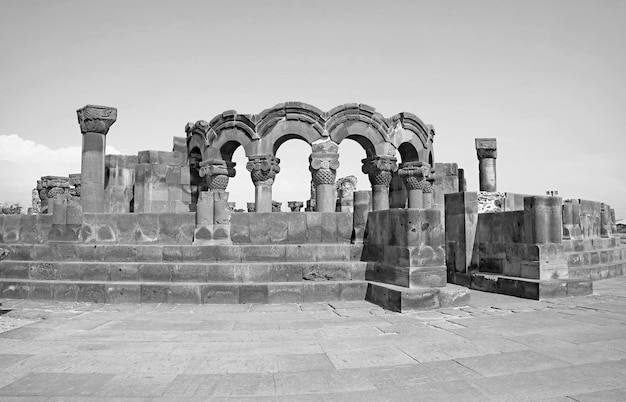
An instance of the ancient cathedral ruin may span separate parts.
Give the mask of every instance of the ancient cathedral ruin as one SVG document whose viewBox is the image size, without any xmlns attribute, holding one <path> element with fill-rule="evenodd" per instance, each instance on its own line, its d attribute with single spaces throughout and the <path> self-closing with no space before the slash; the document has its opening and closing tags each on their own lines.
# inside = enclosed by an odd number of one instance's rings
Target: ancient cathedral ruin
<svg viewBox="0 0 626 402">
<path fill-rule="evenodd" d="M 472 289 L 540 299 L 592 293 L 592 280 L 626 274 L 626 248 L 615 233 L 614 211 L 602 202 L 498 191 L 496 177 L 497 140 L 490 138 L 476 138 L 480 182 L 479 191 L 467 191 L 463 171 L 454 163 L 436 163 L 433 142 L 435 130 L 410 112 L 384 117 L 366 104 L 345 104 L 325 112 L 305 103 L 287 102 L 252 115 L 229 111 L 185 126 L 186 137 L 174 137 L 172 152 L 147 150 L 134 155 L 105 155 L 106 137 L 118 114 L 115 108 L 89 105 L 77 111 L 82 139 L 82 165 L 80 174 L 40 177 L 35 198 L 40 203 L 31 214 L 0 215 L 0 297 L 107 303 L 295 303 L 340 300 L 367 300 L 394 311 L 452 306 L 467 303 Z M 294 138 L 310 143 L 311 199 L 287 201 L 290 212 L 282 212 L 272 197 L 272 185 L 280 173 L 279 146 Z M 361 168 L 371 182 L 371 191 L 355 191 L 354 178 L 336 178 L 340 160 L 338 145 L 345 140 L 355 141 L 365 150 Z M 249 172 L 256 199 L 247 205 L 247 211 L 236 210 L 228 195 L 229 177 Z M 245 167 L 233 164 L 233 153 L 242 146 L 248 161 Z"/>
</svg>

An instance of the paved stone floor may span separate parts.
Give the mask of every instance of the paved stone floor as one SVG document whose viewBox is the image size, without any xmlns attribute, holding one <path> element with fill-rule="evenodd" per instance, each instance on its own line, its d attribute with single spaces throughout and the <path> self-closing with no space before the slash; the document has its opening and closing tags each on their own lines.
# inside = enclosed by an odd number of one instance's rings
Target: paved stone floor
<svg viewBox="0 0 626 402">
<path fill-rule="evenodd" d="M 531 400 L 560 401 L 626 401 L 626 277 L 595 282 L 595 295 L 541 302 L 473 291 L 470 305 L 459 308 L 404 314 L 390 313 L 366 302 L 269 305 L 111 305 L 3 300 L 0 321 L 0 401 L 144 401 L 214 400 L 381 401 L 510 401 Z"/>
</svg>

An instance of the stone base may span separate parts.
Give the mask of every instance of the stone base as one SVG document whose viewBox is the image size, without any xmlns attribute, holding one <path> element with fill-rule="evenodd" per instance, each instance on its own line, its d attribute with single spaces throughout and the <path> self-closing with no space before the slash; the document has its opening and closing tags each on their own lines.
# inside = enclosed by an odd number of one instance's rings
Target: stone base
<svg viewBox="0 0 626 402">
<path fill-rule="evenodd" d="M 466 274 L 456 273 L 448 276 L 448 280 L 453 283 L 470 288 L 471 289 L 537 300 L 575 296 L 589 295 L 593 293 L 593 284 L 592 280 L 586 279 L 566 279 L 544 280 L 513 277 L 483 273 Z"/>
<path fill-rule="evenodd" d="M 426 310 L 445 307 L 449 307 L 466 305 L 470 299 L 470 293 L 469 289 L 459 286 L 453 285 L 449 285 L 443 288 L 409 288 L 376 282 L 370 282 L 367 289 L 367 294 L 365 300 L 378 305 L 388 310 L 399 312 L 403 312 L 417 310 Z"/>
</svg>

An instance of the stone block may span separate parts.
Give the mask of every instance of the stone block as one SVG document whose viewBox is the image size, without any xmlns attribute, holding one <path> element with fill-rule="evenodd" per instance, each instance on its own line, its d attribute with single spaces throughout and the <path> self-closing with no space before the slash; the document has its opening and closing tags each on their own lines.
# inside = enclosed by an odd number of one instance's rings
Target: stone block
<svg viewBox="0 0 626 402">
<path fill-rule="evenodd" d="M 135 245 L 136 262 L 162 262 L 164 259 L 164 246 L 158 245 Z M 170 256 L 169 252 L 167 256 Z"/>
<path fill-rule="evenodd" d="M 109 265 L 109 274 L 110 280 L 114 282 L 135 281 L 139 280 L 138 268 L 138 264 L 128 263 L 113 263 Z"/>
<path fill-rule="evenodd" d="M 1 289 L 1 293 L 2 298 L 13 299 L 27 299 L 29 296 L 29 287 L 28 283 L 17 281 L 19 282 L 0 282 Z"/>
<path fill-rule="evenodd" d="M 55 301 L 70 302 L 76 302 L 77 298 L 78 288 L 77 284 L 66 283 L 60 282 L 50 283 L 51 290 L 52 288 L 53 298 Z"/>
<path fill-rule="evenodd" d="M 168 301 L 171 303 L 192 304 L 200 304 L 202 300 L 201 290 L 199 285 L 172 285 L 169 289 L 170 292 Z"/>
<path fill-rule="evenodd" d="M 76 281 L 78 280 L 82 280 L 83 274 L 83 269 L 80 264 L 70 263 L 59 263 L 57 267 L 57 275 L 56 279 L 61 280 L 72 280 Z"/>
<path fill-rule="evenodd" d="M 97 214 L 92 214 L 85 213 L 83 216 L 83 220 L 81 228 L 81 238 L 84 243 L 95 243 L 97 240 L 96 236 L 98 229 L 97 220 Z M 50 227 L 51 229 L 51 222 Z"/>
<path fill-rule="evenodd" d="M 445 252 L 442 246 L 436 246 L 421 245 L 420 247 L 411 247 L 410 265 L 411 267 L 434 266 L 441 266 L 445 264 Z"/>
<path fill-rule="evenodd" d="M 502 274 L 506 276 L 521 277 L 521 260 L 516 258 L 511 258 L 513 259 L 508 259 L 504 261 L 502 268 Z"/>
<path fill-rule="evenodd" d="M 446 286 L 447 280 L 445 265 L 440 267 L 425 267 L 409 268 L 409 288 L 432 287 L 442 287 Z"/>
<path fill-rule="evenodd" d="M 338 239 L 337 214 L 339 213 L 331 212 L 325 212 L 321 214 L 321 243 L 337 243 Z"/>
<path fill-rule="evenodd" d="M 138 213 L 136 217 L 137 219 L 137 228 L 135 234 L 135 242 L 138 244 L 155 244 L 159 242 L 159 215 L 155 213 Z"/>
<path fill-rule="evenodd" d="M 270 242 L 274 244 L 279 244 L 288 243 L 288 216 L 292 213 L 288 212 L 278 212 L 274 213 L 271 213 L 270 230 Z"/>
<path fill-rule="evenodd" d="M 30 264 L 30 276 L 29 276 L 31 280 L 57 280 L 58 263 L 42 262 L 34 262 Z"/>
<path fill-rule="evenodd" d="M 214 231 L 213 232 L 213 239 L 215 242 L 224 243 L 229 243 L 230 241 L 230 226 L 229 224 L 225 224 L 217 225 L 217 224 L 213 226 Z"/>
<path fill-rule="evenodd" d="M 37 233 L 37 243 L 43 243 L 48 240 L 48 234 L 51 228 L 52 222 L 52 216 L 47 214 L 41 214 L 37 216 L 37 223 L 36 227 Z"/>
<path fill-rule="evenodd" d="M 0 278 L 23 279 L 29 279 L 30 271 L 30 262 L 24 261 L 17 261 L 5 260 L 0 262 Z"/>
<path fill-rule="evenodd" d="M 271 217 L 273 213 L 251 213 L 248 218 L 249 218 L 249 233 L 250 243 L 255 244 L 269 244 L 271 241 Z"/>
<path fill-rule="evenodd" d="M 99 262 L 104 261 L 106 246 L 94 244 L 93 245 L 89 244 L 90 245 L 82 245 L 78 247 L 78 254 L 80 261 L 89 262 Z"/>
<path fill-rule="evenodd" d="M 353 220 L 352 213 L 346 212 L 336 213 L 337 221 L 337 241 L 340 243 L 350 243 L 351 241 L 353 229 Z"/>
<path fill-rule="evenodd" d="M 53 300 L 54 297 L 52 283 L 32 282 L 29 285 L 29 298 L 39 300 Z"/>
<path fill-rule="evenodd" d="M 580 296 L 593 294 L 593 285 L 592 281 L 586 280 L 568 280 L 567 283 L 567 296 Z"/>
<path fill-rule="evenodd" d="M 96 229 L 95 233 L 96 241 L 100 243 L 113 243 L 117 242 L 118 231 L 117 224 L 117 214 L 96 214 Z"/>
<path fill-rule="evenodd" d="M 520 276 L 523 278 L 534 279 L 540 279 L 540 271 L 539 262 L 531 261 L 527 261 L 521 260 L 521 272 Z"/>
<path fill-rule="evenodd" d="M 294 244 L 301 244 L 307 242 L 307 212 L 293 212 L 286 215 L 287 225 L 287 243 Z"/>
<path fill-rule="evenodd" d="M 307 243 L 322 243 L 322 214 L 324 213 L 318 212 L 306 212 L 307 226 Z"/>
<path fill-rule="evenodd" d="M 349 244 L 320 244 L 315 246 L 315 261 L 349 261 L 351 248 Z"/>
<path fill-rule="evenodd" d="M 271 282 L 271 272 L 272 264 L 262 263 L 252 263 L 250 264 L 235 264 L 234 267 L 236 276 L 240 282 Z"/>
<path fill-rule="evenodd" d="M 80 265 L 82 272 L 81 279 L 85 281 L 110 281 L 110 269 L 109 264 L 99 263 L 84 263 L 75 265 Z"/>
<path fill-rule="evenodd" d="M 268 285 L 266 284 L 242 284 L 239 288 L 239 303 L 244 304 L 259 303 L 264 304 L 268 303 L 269 298 Z"/>
<path fill-rule="evenodd" d="M 272 304 L 283 303 L 302 303 L 304 299 L 303 296 L 303 285 L 300 283 L 273 283 L 267 285 L 268 291 L 268 303 Z"/>
<path fill-rule="evenodd" d="M 200 225 L 195 228 L 194 235 L 194 239 L 193 241 L 194 245 L 199 245 L 207 243 L 213 241 L 213 225 Z"/>
<path fill-rule="evenodd" d="M 180 262 L 183 260 L 182 253 L 182 247 L 175 245 L 163 245 L 163 262 Z"/>
<path fill-rule="evenodd" d="M 172 273 L 176 266 L 175 264 L 167 264 L 163 263 L 159 264 L 155 263 L 146 263 L 144 264 L 138 264 L 137 271 L 138 269 L 138 276 L 140 281 L 157 282 L 170 282 Z"/>
<path fill-rule="evenodd" d="M 137 215 L 133 213 L 120 213 L 122 214 L 117 214 L 116 218 L 117 234 L 118 234 L 117 239 L 118 243 L 125 244 L 134 244 L 136 240 L 137 220 Z"/>
<path fill-rule="evenodd" d="M 105 285 L 106 297 L 106 303 L 116 304 L 129 303 L 141 303 L 141 285 L 137 284 L 120 284 L 110 283 Z"/>
<path fill-rule="evenodd" d="M 340 283 L 334 282 L 303 282 L 303 301 L 306 303 L 339 300 L 341 295 L 341 287 Z"/>
<path fill-rule="evenodd" d="M 131 245 L 106 245 L 104 253 L 104 262 L 136 262 L 136 255 L 135 246 Z"/>
<path fill-rule="evenodd" d="M 241 282 L 241 279 L 239 275 L 239 270 L 235 268 L 235 264 L 220 263 L 216 264 L 210 264 L 205 266 L 206 276 L 206 282 Z"/>
<path fill-rule="evenodd" d="M 106 284 L 98 284 L 78 283 L 77 287 L 76 302 L 102 303 L 106 303 Z"/>
<path fill-rule="evenodd" d="M 340 283 L 340 292 L 339 299 L 349 301 L 356 301 L 365 300 L 368 286 L 367 282 L 355 282 L 351 281 L 349 282 L 344 282 Z"/>
<path fill-rule="evenodd" d="M 348 262 L 344 263 L 336 262 L 321 262 L 306 264 L 302 267 L 302 279 L 309 281 L 337 281 L 350 280 L 352 268 L 352 264 Z"/>
<path fill-rule="evenodd" d="M 207 282 L 207 273 L 206 266 L 201 264 L 176 264 L 171 271 L 171 282 Z M 199 299 L 199 292 L 198 297 Z"/>
<path fill-rule="evenodd" d="M 170 291 L 170 285 L 154 285 L 140 284 L 140 303 L 168 303 L 169 299 Z"/>
<path fill-rule="evenodd" d="M 5 250 L 8 249 L 10 254 L 6 259 L 9 260 L 15 260 L 28 261 L 33 259 L 34 253 L 34 249 L 35 245 L 27 244 L 17 244 L 13 245 L 7 245 L 7 247 L 3 247 Z"/>
<path fill-rule="evenodd" d="M 285 261 L 286 255 L 286 247 L 279 245 L 248 245 L 242 247 L 242 261 L 249 262 L 258 262 L 269 261 L 274 262 Z"/>
<path fill-rule="evenodd" d="M 19 215 L 5 215 L 3 221 L 3 243 L 14 243 L 18 242 L 20 238 L 21 216 Z"/>
<path fill-rule="evenodd" d="M 367 263 L 363 262 L 356 262 L 352 261 L 350 267 L 350 276 L 351 280 L 357 280 L 361 281 L 365 280 L 365 274 L 367 266 Z"/>
<path fill-rule="evenodd" d="M 210 284 L 201 286 L 201 293 L 202 303 L 207 304 L 235 304 L 239 303 L 239 285 L 227 284 Z"/>
<path fill-rule="evenodd" d="M 285 245 L 285 261 L 302 262 L 311 262 L 315 261 L 317 250 L 318 245 L 301 244 L 299 245 Z"/>
<path fill-rule="evenodd" d="M 37 215 L 21 215 L 19 238 L 19 242 L 27 244 L 36 244 L 41 242 L 38 237 L 37 222 Z M 0 227 L 2 227 L 1 223 Z M 0 242 L 2 242 L 1 238 Z"/>
<path fill-rule="evenodd" d="M 363 253 L 364 245 L 362 244 L 352 244 L 350 247 L 350 260 L 357 261 L 364 261 L 363 258 Z"/>
<path fill-rule="evenodd" d="M 270 280 L 273 282 L 298 282 L 303 279 L 302 270 L 304 264 L 295 262 L 297 263 L 276 263 L 271 265 L 269 269 L 270 273 Z"/>
<path fill-rule="evenodd" d="M 215 245 L 212 249 L 212 254 L 217 262 L 241 262 L 243 258 L 243 248 L 248 247 L 246 246 L 242 247 L 237 245 Z"/>
<path fill-rule="evenodd" d="M 170 166 L 172 167 L 168 167 L 166 174 L 166 178 L 165 180 L 167 184 L 179 184 L 177 185 L 183 184 L 181 180 L 181 169 L 183 169 L 179 166 Z"/>
<path fill-rule="evenodd" d="M 178 214 L 174 213 L 160 213 L 158 218 L 159 226 L 159 233 L 158 237 L 159 241 L 159 244 L 178 244 L 179 231 L 178 226 L 179 223 Z"/>
<path fill-rule="evenodd" d="M 250 230 L 249 213 L 231 213 L 230 232 L 230 236 L 233 243 L 238 244 L 246 244 L 250 243 Z"/>
</svg>

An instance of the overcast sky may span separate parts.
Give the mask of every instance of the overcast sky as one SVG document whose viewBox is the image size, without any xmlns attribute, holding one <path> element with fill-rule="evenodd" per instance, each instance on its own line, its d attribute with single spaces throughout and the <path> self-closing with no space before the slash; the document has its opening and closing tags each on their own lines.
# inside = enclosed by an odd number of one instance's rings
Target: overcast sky
<svg viewBox="0 0 626 402">
<path fill-rule="evenodd" d="M 498 138 L 498 191 L 545 195 L 545 190 L 557 190 L 564 198 L 583 198 L 607 202 L 617 209 L 617 218 L 626 218 L 626 189 L 624 176 L 626 151 L 626 2 L 620 0 L 368 1 L 152 1 L 52 1 L 4 0 L 0 2 L 0 202 L 30 203 L 30 192 L 40 175 L 66 175 L 80 171 L 80 135 L 75 110 L 89 103 L 118 107 L 118 119 L 107 135 L 108 153 L 134 154 L 145 149 L 172 150 L 172 136 L 183 136 L 187 121 L 208 120 L 228 109 L 254 114 L 284 101 L 303 101 L 325 110 L 347 102 L 367 103 L 387 117 L 406 110 L 435 126 L 435 161 L 456 162 L 466 170 L 469 190 L 478 190 L 478 164 L 473 141 L 477 136 Z M 310 146 L 294 139 L 278 149 L 282 169 L 273 189 L 276 201 L 307 200 L 310 176 L 307 169 Z M 340 147 L 340 175 L 357 174 L 360 189 L 370 186 L 359 165 L 365 153 L 356 144 L 346 140 Z M 228 188 L 240 208 L 255 197 L 242 149 L 237 150 L 238 174 Z"/>
</svg>

